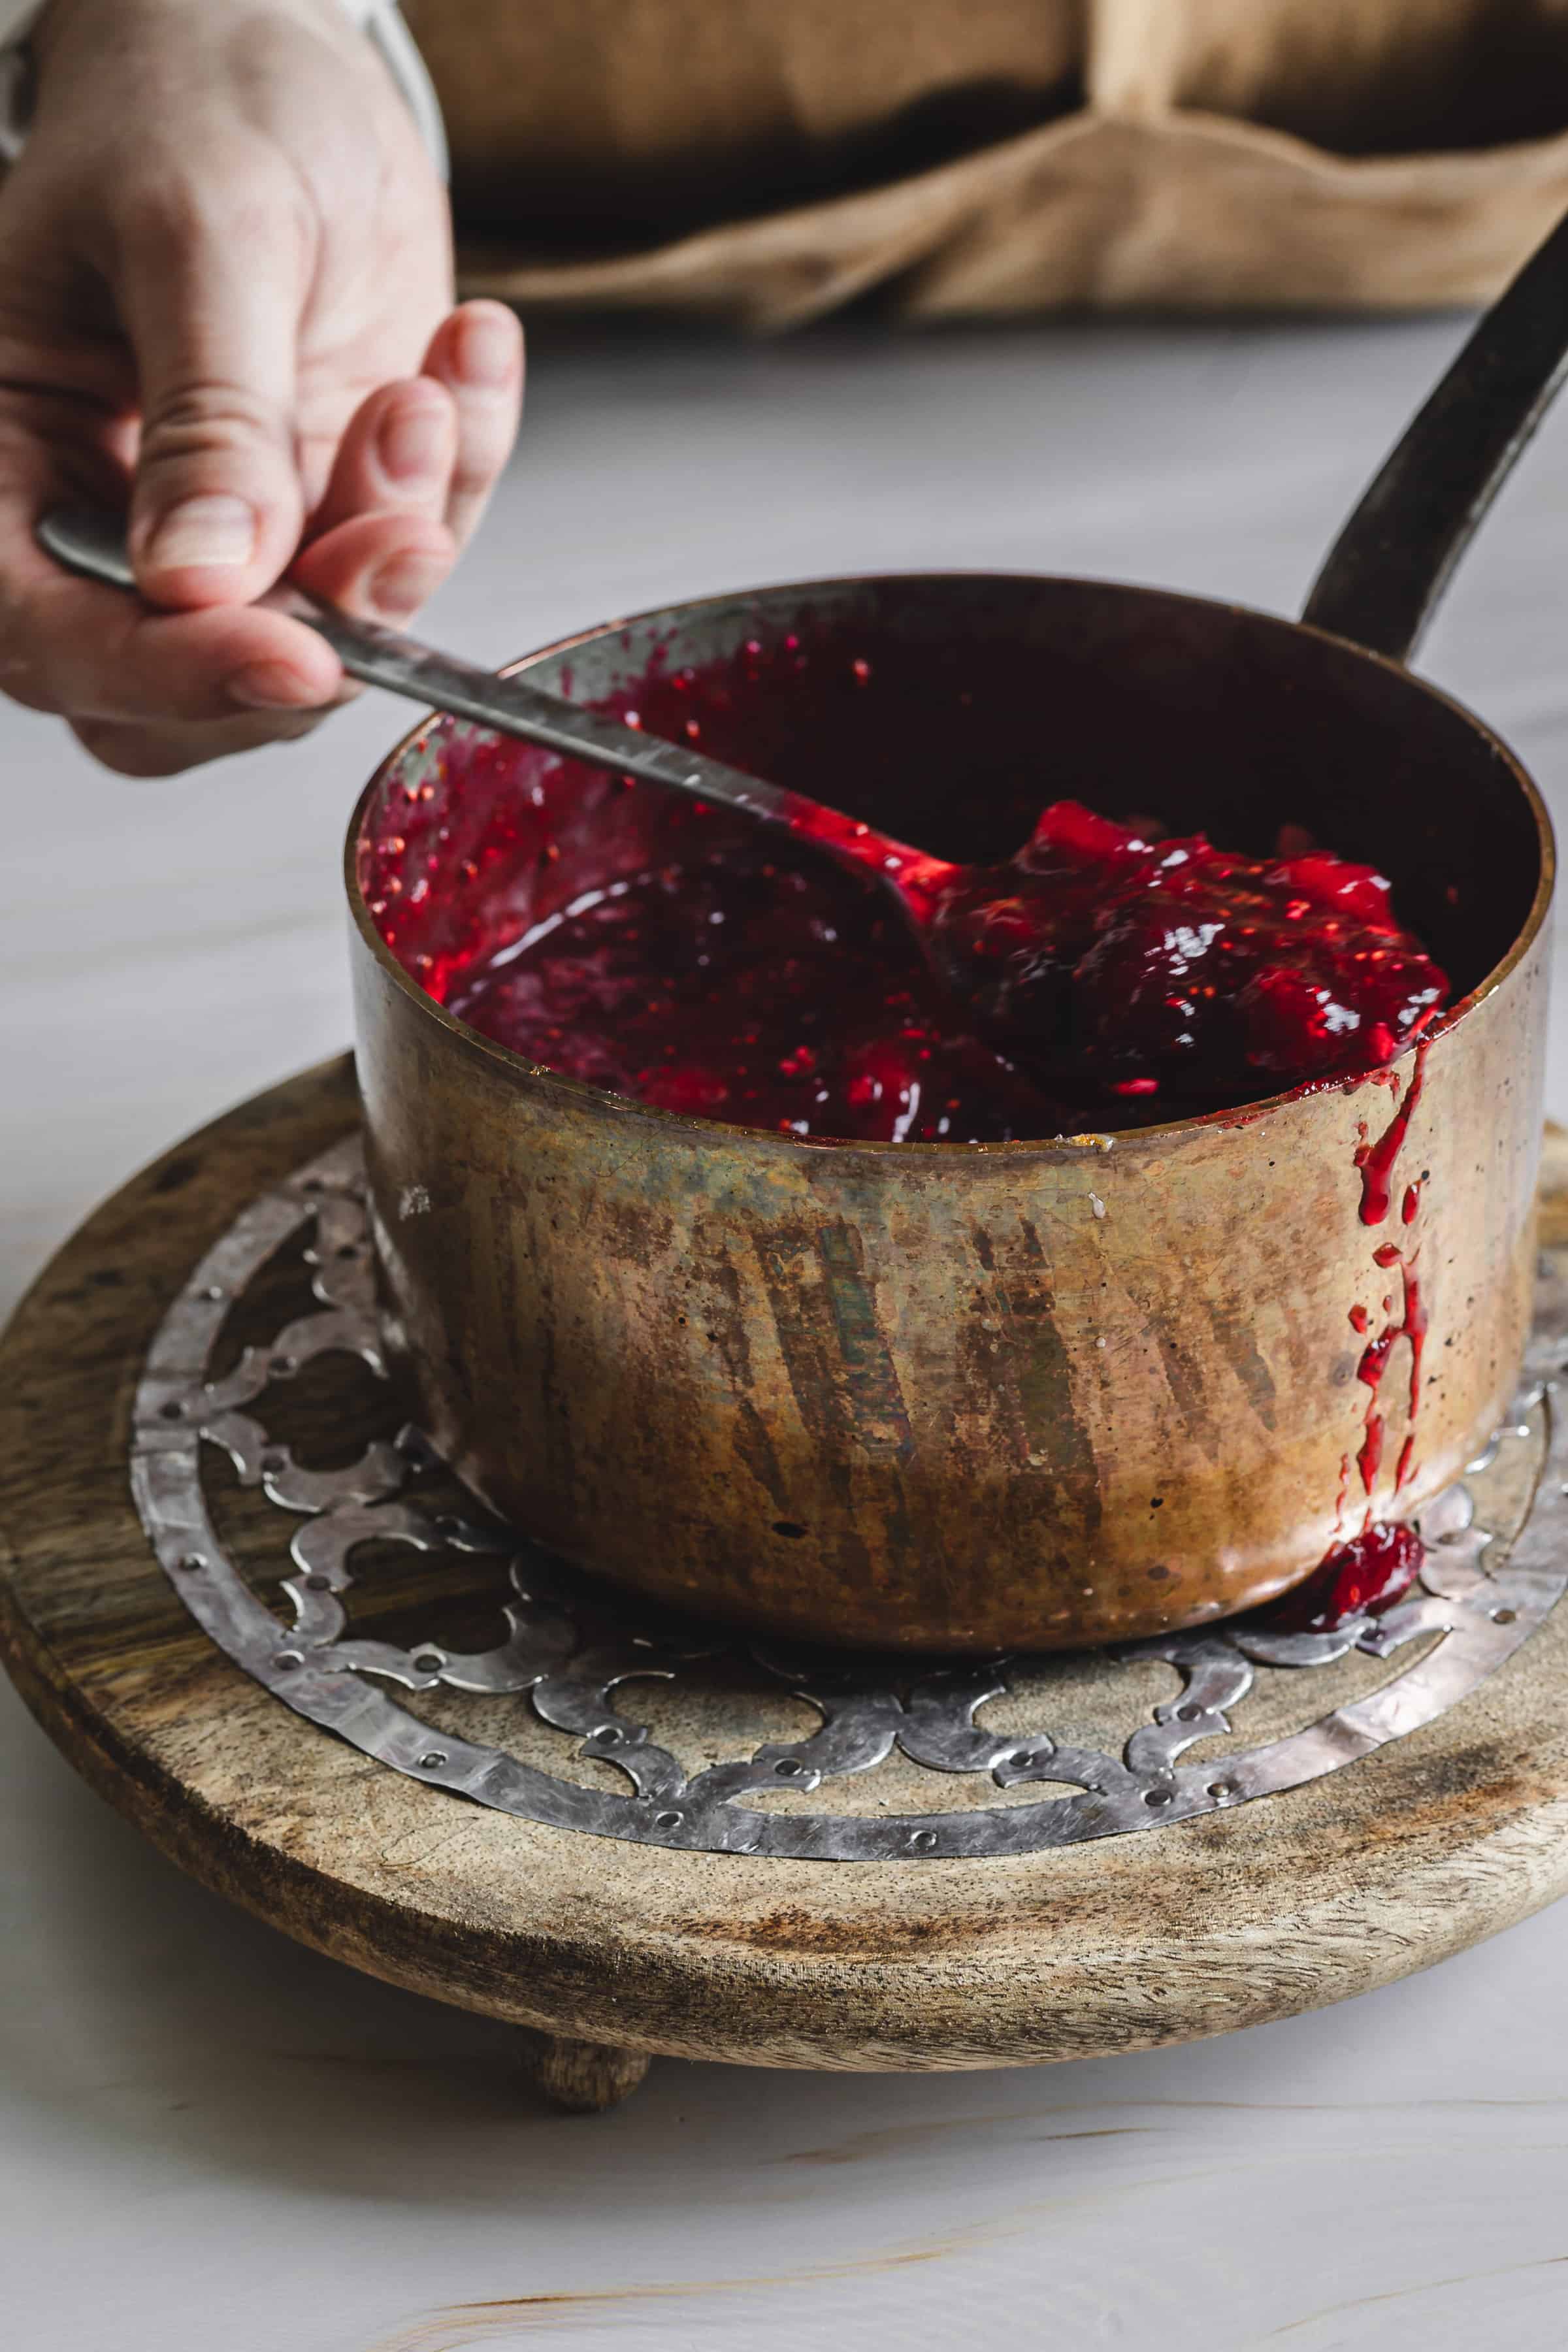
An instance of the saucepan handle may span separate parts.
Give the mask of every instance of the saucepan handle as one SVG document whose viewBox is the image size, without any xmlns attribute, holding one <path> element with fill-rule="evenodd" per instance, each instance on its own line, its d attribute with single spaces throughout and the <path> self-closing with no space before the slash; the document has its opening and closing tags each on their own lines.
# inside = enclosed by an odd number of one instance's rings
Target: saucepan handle
<svg viewBox="0 0 1568 2352">
<path fill-rule="evenodd" d="M 1411 656 L 1468 543 L 1568 373 L 1568 222 L 1564 217 L 1490 308 L 1372 482 L 1330 551 L 1302 611 L 1303 621 L 1403 662 Z"/>
</svg>

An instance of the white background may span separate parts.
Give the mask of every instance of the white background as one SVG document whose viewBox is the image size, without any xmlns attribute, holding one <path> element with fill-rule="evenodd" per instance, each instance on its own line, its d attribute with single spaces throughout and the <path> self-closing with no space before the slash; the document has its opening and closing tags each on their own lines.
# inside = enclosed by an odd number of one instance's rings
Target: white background
<svg viewBox="0 0 1568 2352">
<path fill-rule="evenodd" d="M 1025 2074 L 899 2079 L 749 2073 L 663 2062 L 626 2108 L 592 2121 L 547 2116 L 519 2085 L 506 2030 L 400 1995 L 302 1951 L 183 1880 L 82 1787 L 0 1685 L 0 2309 L 28 2352 L 444 2352 L 557 2344 L 585 2352 L 809 2352 L 865 2344 L 1163 2347 L 1163 2352 L 1558 2352 L 1568 2337 L 1568 1909 L 1351 2006 L 1184 2050 Z M 429 633 L 494 661 L 605 614 L 738 583 L 847 571 L 953 565 L 1079 572 L 1148 581 L 1292 611 L 1356 492 L 1460 339 L 1459 322 L 1411 325 L 1065 329 L 896 340 L 844 329 L 761 348 L 616 334 L 538 339 L 525 440 L 474 557 L 429 615 Z M 337 859 L 347 809 L 405 714 L 373 696 L 307 746 L 163 784 L 134 784 L 95 771 L 55 724 L 0 706 L 0 1310 L 96 1200 L 184 1129 L 348 1040 Z M 1467 564 L 1423 664 L 1511 740 L 1563 814 L 1568 804 L 1568 416 L 1547 429 Z M 1568 1021 L 1558 1022 L 1551 1108 L 1568 1116 Z"/>
</svg>

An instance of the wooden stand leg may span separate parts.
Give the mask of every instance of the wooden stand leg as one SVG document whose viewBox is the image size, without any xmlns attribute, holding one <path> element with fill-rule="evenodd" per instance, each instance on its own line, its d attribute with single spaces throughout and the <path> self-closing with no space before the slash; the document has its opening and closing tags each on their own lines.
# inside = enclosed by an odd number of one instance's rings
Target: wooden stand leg
<svg viewBox="0 0 1568 2352">
<path fill-rule="evenodd" d="M 649 2057 L 635 2052 L 524 2028 L 521 2030 L 524 2072 L 532 2084 L 552 2104 L 567 2113 L 599 2113 L 620 2103 L 641 2084 L 649 2068 Z"/>
</svg>

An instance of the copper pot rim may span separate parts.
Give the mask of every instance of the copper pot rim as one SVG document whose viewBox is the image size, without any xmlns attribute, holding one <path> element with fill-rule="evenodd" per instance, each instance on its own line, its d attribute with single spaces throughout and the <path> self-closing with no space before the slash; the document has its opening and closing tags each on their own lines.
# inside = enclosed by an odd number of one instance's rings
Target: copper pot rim
<svg viewBox="0 0 1568 2352">
<path fill-rule="evenodd" d="M 1150 1143 L 1165 1145 L 1254 1124 L 1313 1096 L 1339 1089 L 1352 1092 L 1373 1074 L 1310 1082 L 1258 1100 L 1131 1130 L 991 1142 L 881 1142 L 800 1136 L 663 1109 L 553 1071 L 477 1032 L 431 998 L 385 945 L 358 887 L 357 855 L 369 808 L 391 771 L 413 751 L 439 713 L 422 718 L 379 761 L 354 804 L 343 845 L 343 878 L 353 920 L 376 964 L 457 1047 L 495 1063 L 536 1091 L 597 1116 L 647 1122 L 658 1132 L 700 1143 L 746 1142 L 788 1157 L 831 1154 L 837 1161 L 892 1160 L 895 1164 L 1057 1163 Z M 499 675 L 514 675 L 608 635 L 675 614 L 695 613 L 750 595 L 799 595 L 892 584 L 1019 583 L 1105 593 L 1226 614 L 1329 644 L 1387 673 L 1402 686 L 1454 711 L 1505 764 L 1534 820 L 1540 862 L 1538 883 L 1528 914 L 1507 953 L 1429 1032 L 1385 1067 L 1398 1071 L 1422 1050 L 1452 1034 L 1489 999 L 1528 955 L 1543 927 L 1554 893 L 1556 857 L 1552 822 L 1538 787 L 1512 749 L 1467 705 L 1391 658 L 1336 634 L 1233 602 L 1129 583 L 1060 574 L 950 569 L 842 575 L 738 587 L 644 610 L 582 628 L 500 667 Z"/>
</svg>

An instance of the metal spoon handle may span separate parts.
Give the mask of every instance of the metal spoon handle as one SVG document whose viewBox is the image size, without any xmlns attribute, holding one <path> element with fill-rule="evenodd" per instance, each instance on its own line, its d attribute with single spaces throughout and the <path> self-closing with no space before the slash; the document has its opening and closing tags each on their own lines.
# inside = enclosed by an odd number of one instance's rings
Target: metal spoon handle
<svg viewBox="0 0 1568 2352">
<path fill-rule="evenodd" d="M 1399 660 L 1409 658 L 1471 537 L 1568 373 L 1568 221 L 1567 217 L 1551 233 L 1487 312 L 1364 493 L 1323 563 L 1303 611 L 1302 620 Z"/>
<path fill-rule="evenodd" d="M 269 601 L 315 630 L 335 650 L 348 673 L 358 679 L 594 766 L 679 791 L 796 831 L 816 831 L 816 803 L 665 740 L 643 734 L 515 677 L 501 677 L 381 625 L 352 618 L 290 586 Z M 46 514 L 37 528 L 39 544 L 68 571 L 134 594 L 136 586 L 121 518 L 94 510 L 61 508 Z"/>
</svg>

